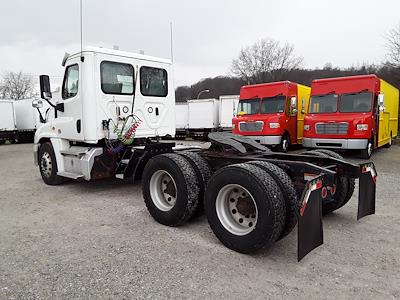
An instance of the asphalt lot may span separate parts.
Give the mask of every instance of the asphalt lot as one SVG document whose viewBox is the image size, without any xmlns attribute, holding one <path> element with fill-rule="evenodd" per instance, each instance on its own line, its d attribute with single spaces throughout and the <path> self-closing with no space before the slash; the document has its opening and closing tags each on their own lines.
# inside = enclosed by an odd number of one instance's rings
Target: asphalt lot
<svg viewBox="0 0 400 300">
<path fill-rule="evenodd" d="M 0 146 L 0 299 L 71 298 L 175 298 L 179 299 L 196 298 L 263 299 L 267 298 L 302 299 L 308 298 L 353 299 L 400 299 L 400 146 L 396 145 L 391 148 L 377 151 L 372 158 L 378 168 L 377 209 L 376 215 L 356 221 L 357 195 L 343 208 L 324 219 L 324 245 L 315 250 L 299 263 L 296 259 L 296 230 L 275 245 L 272 249 L 253 255 L 242 255 L 225 248 L 212 233 L 204 217 L 179 228 L 170 228 L 157 224 L 147 212 L 142 199 L 140 184 L 112 180 L 89 183 L 85 182 L 74 182 L 55 187 L 46 186 L 42 181 L 38 170 L 33 164 L 31 144 Z"/>
</svg>

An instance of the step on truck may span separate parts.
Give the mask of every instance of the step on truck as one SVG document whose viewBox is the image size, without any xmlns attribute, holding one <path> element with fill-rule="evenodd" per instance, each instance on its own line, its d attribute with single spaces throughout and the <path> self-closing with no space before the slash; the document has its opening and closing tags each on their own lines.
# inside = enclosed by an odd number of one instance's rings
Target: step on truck
<svg viewBox="0 0 400 300">
<path fill-rule="evenodd" d="M 282 152 L 286 152 L 289 146 L 302 143 L 304 114 L 308 106 L 310 91 L 309 87 L 289 81 L 276 82 L 244 86 L 240 89 L 240 97 L 237 117 L 233 118 L 233 133 L 247 136 L 264 145 L 271 146 Z"/>
<path fill-rule="evenodd" d="M 362 75 L 358 76 L 318 79 L 313 81 L 311 87 L 311 98 L 308 112 L 304 121 L 304 131 L 303 146 L 309 148 L 346 149 L 356 149 L 361 151 L 362 158 L 370 158 L 373 149 L 380 147 L 390 147 L 398 132 L 399 91 L 388 83 L 374 75 Z"/>
<path fill-rule="evenodd" d="M 221 242 L 229 248 L 242 253 L 250 253 L 265 247 L 270 247 L 278 240 L 286 236 L 298 224 L 298 260 L 323 243 L 322 215 L 333 211 L 344 205 L 352 197 L 355 179 L 360 179 L 358 218 L 373 214 L 375 210 L 376 171 L 373 163 L 353 164 L 327 152 L 316 152 L 300 155 L 273 153 L 267 148 L 249 138 L 229 133 L 209 133 L 210 146 L 206 149 L 177 147 L 171 142 L 161 141 L 162 137 L 175 134 L 175 102 L 170 60 L 126 52 L 101 48 L 86 48 L 81 52 L 65 56 L 62 64 L 65 69 L 60 101 L 53 102 L 48 75 L 40 75 L 41 100 L 34 101 L 33 107 L 41 107 L 46 100 L 51 106 L 53 116 L 35 132 L 34 158 L 44 182 L 49 185 L 57 185 L 66 180 L 97 180 L 112 177 L 135 180 L 141 179 L 144 202 L 150 214 L 157 222 L 169 226 L 179 226 L 205 212 L 211 229 Z"/>
</svg>

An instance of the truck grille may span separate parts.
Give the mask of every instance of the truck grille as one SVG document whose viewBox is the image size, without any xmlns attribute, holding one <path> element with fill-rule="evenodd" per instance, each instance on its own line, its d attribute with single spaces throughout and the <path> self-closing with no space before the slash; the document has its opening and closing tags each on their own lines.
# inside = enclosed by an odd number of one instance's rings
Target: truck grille
<svg viewBox="0 0 400 300">
<path fill-rule="evenodd" d="M 239 125 L 239 130 L 243 132 L 253 132 L 262 131 L 264 123 L 265 122 L 259 121 L 255 121 L 257 122 L 240 122 Z"/>
<path fill-rule="evenodd" d="M 318 134 L 343 135 L 348 133 L 348 129 L 349 125 L 347 122 L 343 122 L 339 123 L 317 123 L 315 127 L 317 135 Z"/>
</svg>

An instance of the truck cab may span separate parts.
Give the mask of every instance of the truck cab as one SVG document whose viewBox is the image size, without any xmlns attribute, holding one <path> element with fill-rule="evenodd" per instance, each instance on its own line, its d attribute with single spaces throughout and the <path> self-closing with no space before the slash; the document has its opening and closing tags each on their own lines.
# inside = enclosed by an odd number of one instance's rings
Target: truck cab
<svg viewBox="0 0 400 300">
<path fill-rule="evenodd" d="M 310 88 L 290 81 L 282 81 L 269 83 L 244 86 L 241 88 L 237 116 L 232 119 L 233 127 L 231 132 L 249 137 L 264 145 L 275 147 L 282 152 L 286 152 L 290 144 L 301 144 L 303 132 L 303 120 L 305 112 L 308 107 Z"/>
<path fill-rule="evenodd" d="M 41 97 L 52 105 L 52 117 L 36 131 L 34 145 L 34 153 L 35 161 L 40 165 L 42 169 L 46 169 L 46 157 L 42 157 L 40 149 L 45 143 L 52 147 L 57 164 L 57 176 L 90 180 L 93 175 L 91 171 L 96 157 L 101 157 L 105 150 L 110 152 L 117 151 L 112 141 L 118 141 L 124 143 L 142 139 L 155 138 L 175 135 L 175 105 L 174 88 L 171 74 L 172 70 L 170 60 L 121 51 L 102 48 L 88 47 L 77 53 L 65 56 L 62 63 L 65 68 L 63 82 L 59 95 L 52 95 L 48 76 L 43 75 L 40 79 L 41 87 Z M 42 101 L 37 101 L 33 104 L 37 107 L 42 106 Z M 125 135 L 130 128 L 129 138 Z M 60 99 L 54 102 L 52 98 Z"/>
<path fill-rule="evenodd" d="M 391 145 L 393 138 L 397 137 L 399 91 L 375 75 L 356 76 L 313 80 L 311 88 L 311 96 L 309 109 L 304 122 L 304 131 L 303 146 L 310 148 L 355 149 L 361 150 L 362 158 L 369 158 L 374 148 Z"/>
</svg>

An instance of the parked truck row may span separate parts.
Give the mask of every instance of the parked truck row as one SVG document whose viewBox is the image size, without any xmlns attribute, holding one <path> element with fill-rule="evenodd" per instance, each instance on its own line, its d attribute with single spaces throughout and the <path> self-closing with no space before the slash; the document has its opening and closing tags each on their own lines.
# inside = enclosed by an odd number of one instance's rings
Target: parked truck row
<svg viewBox="0 0 400 300">
<path fill-rule="evenodd" d="M 218 98 L 220 99 L 210 99 L 190 100 L 176 104 L 176 138 L 181 139 L 188 137 L 206 140 L 209 133 L 219 131 L 232 131 L 232 117 L 236 115 L 236 111 L 239 99 L 239 95 L 225 95 Z"/>
<path fill-rule="evenodd" d="M 388 83 L 374 75 L 363 75 L 347 77 L 320 79 L 312 81 L 311 88 L 303 85 L 287 81 L 245 86 L 241 88 L 237 117 L 233 117 L 233 133 L 250 137 L 260 143 L 277 149 L 285 153 L 290 145 L 299 144 L 306 148 L 349 149 L 360 149 L 362 158 L 370 158 L 373 149 L 384 146 L 389 147 L 397 136 L 398 128 L 399 91 Z"/>
<path fill-rule="evenodd" d="M 314 151 L 301 154 L 285 154 L 272 152 L 264 146 L 247 137 L 224 132 L 211 132 L 208 136 L 211 145 L 206 149 L 179 147 L 160 138 L 175 135 L 175 101 L 172 75 L 172 65 L 170 60 L 103 48 L 84 48 L 82 52 L 71 55 L 67 54 L 63 60 L 64 78 L 58 102 L 52 99 L 49 76 L 40 75 L 41 98 L 51 106 L 51 117 L 36 130 L 34 145 L 34 158 L 44 182 L 49 185 L 61 184 L 67 179 L 88 181 L 109 178 L 141 180 L 144 202 L 151 216 L 159 223 L 169 226 L 179 226 L 204 213 L 213 232 L 222 243 L 229 248 L 242 253 L 250 253 L 263 248 L 272 247 L 274 243 L 288 235 L 298 225 L 298 260 L 302 259 L 309 252 L 323 243 L 322 214 L 327 214 L 339 209 L 349 201 L 354 191 L 355 179 L 359 179 L 358 219 L 374 213 L 377 175 L 373 162 L 354 164 L 329 151 Z M 38 108 L 43 107 L 43 101 L 34 101 L 33 105 Z M 297 92 L 288 96 L 302 98 Z M 295 101 L 290 98 L 290 105 Z"/>
</svg>

